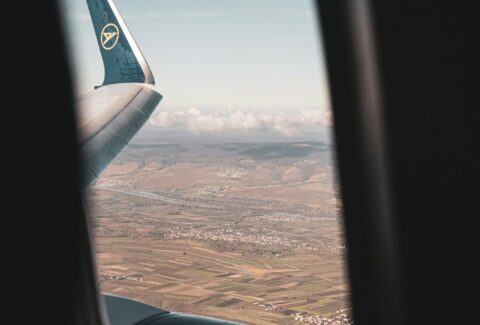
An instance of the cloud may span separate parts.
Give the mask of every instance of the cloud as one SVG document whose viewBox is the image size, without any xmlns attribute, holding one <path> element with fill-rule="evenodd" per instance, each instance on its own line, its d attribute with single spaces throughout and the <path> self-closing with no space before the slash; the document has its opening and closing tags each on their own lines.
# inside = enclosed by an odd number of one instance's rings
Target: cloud
<svg viewBox="0 0 480 325">
<path fill-rule="evenodd" d="M 149 122 L 152 125 L 167 129 L 188 131 L 195 134 L 210 133 L 226 133 L 249 134 L 257 132 L 272 132 L 288 137 L 300 134 L 304 130 L 322 126 L 331 127 L 331 117 L 329 111 L 307 109 L 301 110 L 298 114 L 272 113 L 257 113 L 247 112 L 240 110 L 225 114 L 213 113 L 204 113 L 195 107 L 185 110 L 159 110 L 152 116 Z"/>
</svg>

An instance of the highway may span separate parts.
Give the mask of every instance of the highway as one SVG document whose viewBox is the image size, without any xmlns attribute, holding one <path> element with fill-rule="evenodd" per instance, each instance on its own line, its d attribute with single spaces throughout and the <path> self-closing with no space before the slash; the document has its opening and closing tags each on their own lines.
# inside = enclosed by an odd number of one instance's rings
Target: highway
<svg viewBox="0 0 480 325">
<path fill-rule="evenodd" d="M 167 203 L 176 205 L 192 207 L 219 210 L 223 210 L 224 208 L 220 206 L 213 205 L 190 200 L 175 198 L 151 192 L 140 190 L 121 188 L 114 188 L 99 186 L 95 186 L 94 188 L 101 190 L 120 193 L 150 199 L 162 201 Z"/>
</svg>

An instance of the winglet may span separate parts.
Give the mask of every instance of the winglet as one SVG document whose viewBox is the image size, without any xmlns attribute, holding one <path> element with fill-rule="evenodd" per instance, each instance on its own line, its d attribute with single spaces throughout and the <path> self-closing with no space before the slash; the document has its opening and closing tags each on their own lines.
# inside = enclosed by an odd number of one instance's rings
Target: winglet
<svg viewBox="0 0 480 325">
<path fill-rule="evenodd" d="M 105 78 L 102 86 L 111 84 L 122 83 L 141 83 L 154 84 L 155 82 L 153 75 L 149 66 L 112 0 L 87 0 L 88 6 L 97 38 L 105 69 Z"/>
</svg>

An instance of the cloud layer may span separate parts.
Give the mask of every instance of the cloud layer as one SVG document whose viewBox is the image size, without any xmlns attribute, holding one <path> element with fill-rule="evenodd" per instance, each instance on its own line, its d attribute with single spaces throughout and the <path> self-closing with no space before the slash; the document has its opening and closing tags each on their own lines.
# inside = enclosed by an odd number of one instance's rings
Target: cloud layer
<svg viewBox="0 0 480 325">
<path fill-rule="evenodd" d="M 203 113 L 198 109 L 193 107 L 187 110 L 159 110 L 150 118 L 150 124 L 161 128 L 188 131 L 195 134 L 210 133 L 229 133 L 250 134 L 263 131 L 277 133 L 287 137 L 297 135 L 306 130 L 321 126 L 328 127 L 331 125 L 331 117 L 329 111 L 319 110 L 303 109 L 297 114 L 273 113 L 258 113 L 246 112 L 242 110 L 237 110 L 231 113 L 224 114 L 212 113 Z"/>
</svg>

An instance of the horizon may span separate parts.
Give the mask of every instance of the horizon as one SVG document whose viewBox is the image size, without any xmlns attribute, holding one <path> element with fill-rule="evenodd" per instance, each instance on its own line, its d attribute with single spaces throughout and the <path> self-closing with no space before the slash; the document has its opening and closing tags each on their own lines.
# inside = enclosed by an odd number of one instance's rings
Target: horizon
<svg viewBox="0 0 480 325">
<path fill-rule="evenodd" d="M 226 135 L 239 138 L 257 136 L 262 134 L 269 138 L 273 135 L 286 140 L 307 134 L 331 132 L 319 129 L 331 129 L 330 103 L 323 51 L 312 1 L 308 0 L 267 0 L 260 2 L 249 0 L 234 4 L 223 0 L 165 0 L 154 2 L 147 0 L 130 1 L 116 0 L 115 3 L 139 45 L 153 71 L 156 81 L 156 88 L 164 97 L 149 121 L 149 126 L 155 126 L 165 131 L 187 133 L 192 136 L 209 135 L 215 137 Z M 63 9 L 71 52 L 77 93 L 84 94 L 103 81 L 103 65 L 86 4 L 82 1 L 64 0 Z"/>
</svg>

